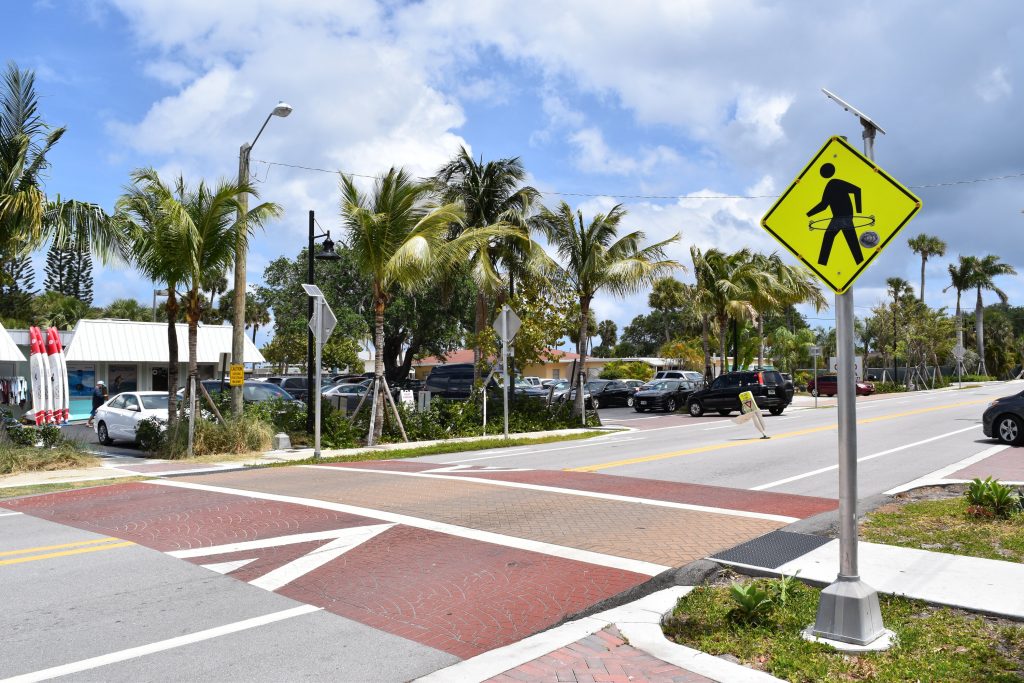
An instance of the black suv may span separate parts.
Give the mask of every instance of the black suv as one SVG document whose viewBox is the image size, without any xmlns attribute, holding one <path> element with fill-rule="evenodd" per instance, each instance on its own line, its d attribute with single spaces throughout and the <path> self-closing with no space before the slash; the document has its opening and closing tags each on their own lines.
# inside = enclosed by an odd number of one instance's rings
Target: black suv
<svg viewBox="0 0 1024 683">
<path fill-rule="evenodd" d="M 687 408 L 690 416 L 699 417 L 708 411 L 715 410 L 721 415 L 725 416 L 740 409 L 739 394 L 748 391 L 752 393 L 758 406 L 763 409 L 767 408 L 772 415 L 780 415 L 789 404 L 792 397 L 781 374 L 773 370 L 747 371 L 727 373 L 716 378 L 709 387 L 691 394 L 687 400 Z"/>
<path fill-rule="evenodd" d="M 277 386 L 283 389 L 294 398 L 301 401 L 305 401 L 308 394 L 307 380 L 305 376 L 273 376 L 265 378 L 264 382 Z"/>
<path fill-rule="evenodd" d="M 430 392 L 432 396 L 455 399 L 469 399 L 472 390 L 474 375 L 473 363 L 455 363 L 443 365 L 435 366 L 425 380 L 421 390 Z"/>
</svg>

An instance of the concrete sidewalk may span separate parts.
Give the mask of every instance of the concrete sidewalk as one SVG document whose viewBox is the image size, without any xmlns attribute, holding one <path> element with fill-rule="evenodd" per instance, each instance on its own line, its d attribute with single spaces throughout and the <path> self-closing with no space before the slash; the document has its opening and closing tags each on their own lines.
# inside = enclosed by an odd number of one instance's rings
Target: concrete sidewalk
<svg viewBox="0 0 1024 683">
<path fill-rule="evenodd" d="M 89 451 L 102 461 L 98 466 L 74 469 L 25 472 L 8 475 L 0 475 L 0 489 L 35 485 L 95 481 L 114 478 L 138 476 L 161 476 L 241 469 L 254 466 L 304 460 L 313 457 L 313 448 L 296 448 L 284 450 L 271 450 L 250 458 L 228 460 L 217 462 L 196 462 L 182 459 L 168 460 L 128 455 L 122 453 L 108 454 L 101 451 Z M 385 452 L 397 450 L 428 447 L 449 443 L 465 443 L 500 438 L 500 434 L 493 435 L 403 443 L 390 443 L 377 446 L 345 449 L 322 449 L 321 455 L 325 458 Z M 589 427 L 514 434 L 510 434 L 510 439 L 539 439 L 554 436 L 565 436 L 594 431 L 604 431 L 610 436 L 630 429 L 626 427 Z"/>
</svg>

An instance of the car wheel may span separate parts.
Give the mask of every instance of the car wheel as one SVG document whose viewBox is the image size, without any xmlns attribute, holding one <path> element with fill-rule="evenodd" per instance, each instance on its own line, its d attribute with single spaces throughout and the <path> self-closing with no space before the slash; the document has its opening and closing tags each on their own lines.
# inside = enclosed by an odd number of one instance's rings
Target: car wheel
<svg viewBox="0 0 1024 683">
<path fill-rule="evenodd" d="M 596 397 L 592 397 L 591 400 L 591 407 L 593 410 L 597 410 L 600 406 L 599 401 Z"/>
<path fill-rule="evenodd" d="M 672 413 L 676 411 L 677 407 L 677 403 L 675 399 L 668 399 L 666 406 L 666 412 Z"/>
<path fill-rule="evenodd" d="M 717 411 L 719 415 L 724 416 L 728 416 L 731 414 L 732 410 L 724 409 L 720 409 Z"/>
<path fill-rule="evenodd" d="M 775 407 L 769 407 L 769 413 L 774 416 L 777 416 L 782 414 L 784 410 L 785 406 L 779 406 Z"/>
<path fill-rule="evenodd" d="M 994 430 L 999 440 L 1003 443 L 1015 446 L 1024 445 L 1024 422 L 1019 418 L 1013 415 L 1003 415 L 997 419 Z"/>
<path fill-rule="evenodd" d="M 628 397 L 626 401 L 627 408 L 628 407 L 633 407 L 634 405 L 634 398 L 632 397 Z"/>
<path fill-rule="evenodd" d="M 689 414 L 694 417 L 700 417 L 704 414 L 704 410 L 703 406 L 699 400 L 696 400 L 689 402 L 688 409 Z"/>
<path fill-rule="evenodd" d="M 98 439 L 100 444 L 107 446 L 111 445 L 113 441 L 109 436 L 108 430 L 106 425 L 104 422 L 100 422 L 97 427 L 97 433 Z"/>
<path fill-rule="evenodd" d="M 819 395 L 819 393 L 817 389 L 815 388 L 816 389 L 812 389 L 811 392 L 810 392 L 813 397 L 818 397 Z"/>
</svg>

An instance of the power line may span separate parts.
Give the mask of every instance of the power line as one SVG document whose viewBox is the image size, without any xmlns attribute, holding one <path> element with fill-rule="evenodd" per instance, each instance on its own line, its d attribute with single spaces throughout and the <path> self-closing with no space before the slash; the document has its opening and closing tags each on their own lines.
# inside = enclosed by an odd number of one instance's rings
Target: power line
<svg viewBox="0 0 1024 683">
<path fill-rule="evenodd" d="M 601 197 L 610 197 L 618 199 L 673 200 L 735 200 L 776 199 L 779 195 L 766 194 L 760 195 L 653 195 L 601 193 L 548 191 L 540 190 L 541 194 L 561 196 L 594 198 Z M 911 189 L 927 189 L 992 182 L 1020 178 L 1024 177 L 1024 172 L 997 176 L 954 180 L 927 184 L 907 185 Z M 256 163 L 266 164 L 268 168 L 267 178 L 269 175 L 269 167 L 275 166 L 317 172 L 371 179 L 376 179 L 376 175 L 346 172 L 339 169 L 328 169 L 297 164 L 254 159 Z"/>
</svg>

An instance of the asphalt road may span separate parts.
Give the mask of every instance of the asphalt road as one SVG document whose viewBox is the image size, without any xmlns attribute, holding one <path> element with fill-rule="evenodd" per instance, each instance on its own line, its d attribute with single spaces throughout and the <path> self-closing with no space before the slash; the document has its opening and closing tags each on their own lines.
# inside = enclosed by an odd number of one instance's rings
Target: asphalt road
<svg viewBox="0 0 1024 683">
<path fill-rule="evenodd" d="M 838 494 L 837 460 L 838 454 L 837 415 L 834 405 L 820 408 L 791 409 L 778 418 L 764 413 L 771 440 L 761 440 L 753 425 L 733 423 L 734 417 L 706 416 L 696 419 L 684 414 L 639 414 L 625 407 L 600 411 L 604 424 L 628 427 L 631 431 L 581 443 L 556 443 L 542 446 L 431 456 L 424 460 L 453 465 L 575 470 L 644 478 L 835 498 Z M 872 496 L 968 457 L 996 443 L 982 435 L 980 416 L 992 399 L 1019 391 L 1024 382 L 1009 382 L 972 389 L 894 394 L 859 398 L 857 407 L 860 498 Z"/>
</svg>

